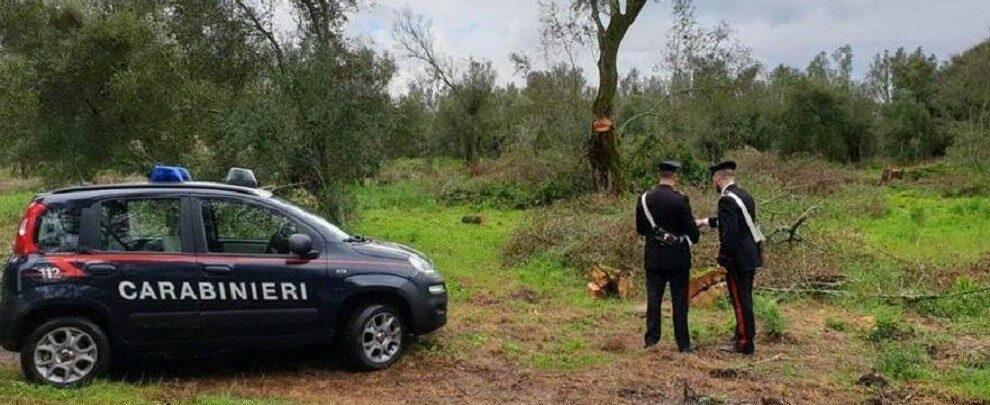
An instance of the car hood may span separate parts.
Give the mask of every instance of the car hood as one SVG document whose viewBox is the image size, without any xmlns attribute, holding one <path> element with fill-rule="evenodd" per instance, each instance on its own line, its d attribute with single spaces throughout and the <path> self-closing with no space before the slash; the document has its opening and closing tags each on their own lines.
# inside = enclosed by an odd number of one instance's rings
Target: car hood
<svg viewBox="0 0 990 405">
<path fill-rule="evenodd" d="M 423 256 L 420 253 L 406 246 L 394 243 L 378 241 L 371 241 L 354 244 L 352 247 L 355 251 L 364 255 L 379 258 L 398 260 L 407 260 L 412 255 L 416 255 Z"/>
</svg>

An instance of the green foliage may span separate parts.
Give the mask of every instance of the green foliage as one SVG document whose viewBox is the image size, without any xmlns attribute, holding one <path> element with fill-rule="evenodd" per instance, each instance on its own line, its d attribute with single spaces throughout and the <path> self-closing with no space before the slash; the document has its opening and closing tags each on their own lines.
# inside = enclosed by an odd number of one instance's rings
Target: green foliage
<svg viewBox="0 0 990 405">
<path fill-rule="evenodd" d="M 908 91 L 903 91 L 895 94 L 890 104 L 885 107 L 884 112 L 885 119 L 881 122 L 880 136 L 886 144 L 884 148 L 890 155 L 903 160 L 915 160 L 943 154 L 951 141 L 940 120 L 932 114 L 930 108 Z"/>
<path fill-rule="evenodd" d="M 954 120 L 960 122 L 969 122 L 985 132 L 990 126 L 990 115 L 986 109 L 990 102 L 990 39 L 988 39 L 952 58 L 940 72 L 937 93 L 939 104 L 943 106 L 947 114 Z"/>
<path fill-rule="evenodd" d="M 892 306 L 880 306 L 874 309 L 874 325 L 868 335 L 868 339 L 874 342 L 881 342 L 893 340 L 901 340 L 913 334 L 913 329 L 903 321 L 902 316 L 901 308 Z"/>
<path fill-rule="evenodd" d="M 848 331 L 850 327 L 848 323 L 844 320 L 840 318 L 830 316 L 825 319 L 825 327 L 831 330 L 838 332 L 844 332 Z"/>
<path fill-rule="evenodd" d="M 929 378 L 931 374 L 928 355 L 924 346 L 919 344 L 905 344 L 889 342 L 878 345 L 874 364 L 875 368 L 891 379 L 902 381 Z"/>
<path fill-rule="evenodd" d="M 990 239 L 990 202 L 984 197 L 959 197 L 947 198 L 925 191 L 887 191 L 884 196 L 886 208 L 882 216 L 875 218 L 857 218 L 848 223 L 861 230 L 870 230 L 861 236 L 875 248 L 881 249 L 898 257 L 914 259 L 939 264 L 948 264 L 960 261 L 973 262 L 986 253 L 986 240 Z M 944 249 L 948 245 L 953 249 Z"/>
<path fill-rule="evenodd" d="M 642 250 L 640 239 L 629 221 L 628 210 L 632 208 L 634 199 L 624 199 L 618 200 L 595 196 L 588 197 L 555 204 L 549 207 L 535 210 L 528 215 L 526 225 L 515 230 L 502 247 L 502 261 L 507 264 L 520 264 L 540 255 L 548 255 L 563 262 L 567 266 L 585 270 L 594 265 L 604 265 L 639 273 L 642 268 Z"/>
<path fill-rule="evenodd" d="M 788 81 L 784 95 L 784 105 L 781 115 L 781 132 L 776 143 L 784 154 L 805 153 L 820 153 L 831 159 L 846 162 L 856 162 L 867 156 L 871 151 L 872 146 L 869 131 L 871 122 L 870 103 L 862 97 L 845 88 L 814 78 L 797 77 Z"/>
<path fill-rule="evenodd" d="M 953 140 L 952 146 L 948 150 L 948 155 L 954 160 L 963 164 L 971 170 L 982 173 L 986 175 L 990 175 L 990 122 L 981 127 L 971 122 L 958 122 L 951 127 L 950 131 L 950 135 Z"/>
<path fill-rule="evenodd" d="M 962 366 L 950 373 L 944 375 L 941 379 L 950 389 L 962 395 L 975 398 L 981 401 L 990 401 L 990 368 L 985 367 L 977 368 Z"/>
<path fill-rule="evenodd" d="M 268 184 L 300 184 L 320 201 L 320 213 L 341 222 L 350 206 L 348 187 L 376 171 L 382 135 L 391 128 L 392 101 L 386 89 L 395 69 L 391 60 L 364 47 L 345 44 L 329 50 L 328 44 L 346 15 L 335 14 L 317 22 L 331 27 L 309 26 L 308 15 L 301 15 L 299 29 L 287 43 L 264 41 L 264 20 L 257 26 L 249 14 L 231 3 L 180 1 L 170 2 L 141 2 L 106 5 L 71 2 L 7 2 L 2 10 L 5 23 L 0 29 L 4 54 L 0 57 L 1 89 L 0 128 L 10 145 L 4 162 L 52 183 L 87 181 L 108 170 L 124 173 L 145 173 L 155 163 L 181 163 L 190 167 L 198 179 L 217 179 L 232 165 L 253 167 Z"/>
<path fill-rule="evenodd" d="M 140 386 L 132 384 L 118 382 L 96 381 L 92 384 L 79 389 L 62 389 L 44 385 L 33 384 L 25 382 L 17 369 L 3 367 L 0 371 L 0 400 L 9 403 L 55 403 L 104 404 L 108 403 L 131 404 L 149 404 L 154 403 L 150 398 L 161 394 L 161 388 L 156 386 Z"/>
<path fill-rule="evenodd" d="M 977 293 L 971 293 L 987 287 L 967 278 L 958 278 L 951 288 L 944 292 L 942 298 L 923 301 L 917 304 L 918 311 L 927 315 L 956 320 L 967 318 L 984 318 L 990 315 L 990 305 L 986 305 L 990 297 L 990 290 Z"/>
<path fill-rule="evenodd" d="M 779 339 L 785 334 L 787 324 L 786 320 L 781 312 L 776 300 L 770 297 L 757 294 L 754 298 L 754 315 L 762 321 L 763 330 L 770 339 Z"/>
</svg>

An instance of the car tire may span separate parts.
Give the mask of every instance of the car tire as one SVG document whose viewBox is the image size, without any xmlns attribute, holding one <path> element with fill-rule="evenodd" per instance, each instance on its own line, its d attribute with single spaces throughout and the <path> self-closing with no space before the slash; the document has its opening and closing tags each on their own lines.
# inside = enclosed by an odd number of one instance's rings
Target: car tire
<svg viewBox="0 0 990 405">
<path fill-rule="evenodd" d="M 342 337 L 342 346 L 343 354 L 349 365 L 359 370 L 368 371 L 386 369 L 400 359 L 404 351 L 407 339 L 404 322 L 399 313 L 389 306 L 378 304 L 371 304 L 357 308 L 345 326 Z"/>
<path fill-rule="evenodd" d="M 111 359 L 109 340 L 101 328 L 87 319 L 75 317 L 66 317 L 50 320 L 35 328 L 25 341 L 20 353 L 22 372 L 29 381 L 60 387 L 74 387 L 86 385 L 95 378 L 103 375 L 106 371 Z"/>
</svg>

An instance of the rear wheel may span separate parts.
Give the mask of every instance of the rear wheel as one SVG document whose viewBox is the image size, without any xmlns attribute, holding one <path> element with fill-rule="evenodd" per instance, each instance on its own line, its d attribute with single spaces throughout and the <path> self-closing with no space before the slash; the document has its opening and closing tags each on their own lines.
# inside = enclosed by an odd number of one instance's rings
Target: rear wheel
<svg viewBox="0 0 990 405">
<path fill-rule="evenodd" d="M 26 378 L 33 382 L 49 384 L 60 387 L 70 387 L 84 385 L 105 372 L 110 360 L 110 350 L 108 340 L 101 328 L 88 320 L 81 318 L 56 318 L 45 323 L 37 328 L 27 337 L 20 353 L 22 370 Z"/>
<path fill-rule="evenodd" d="M 404 325 L 401 317 L 393 308 L 378 304 L 371 304 L 357 309 L 345 327 L 342 344 L 346 356 L 351 365 L 364 370 L 378 370 L 387 368 L 399 360 L 405 348 L 406 340 Z"/>
</svg>

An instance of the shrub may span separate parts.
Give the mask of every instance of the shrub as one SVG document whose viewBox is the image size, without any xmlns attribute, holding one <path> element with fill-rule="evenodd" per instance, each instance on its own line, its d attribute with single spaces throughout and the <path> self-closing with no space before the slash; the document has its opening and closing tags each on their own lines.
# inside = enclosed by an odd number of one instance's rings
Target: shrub
<svg viewBox="0 0 990 405">
<path fill-rule="evenodd" d="M 642 243 L 636 233 L 629 214 L 632 207 L 624 203 L 633 199 L 616 199 L 595 194 L 556 203 L 549 207 L 533 210 L 502 247 L 503 262 L 508 265 L 516 265 L 527 261 L 532 257 L 545 252 L 561 259 L 565 264 L 582 270 L 597 264 L 608 265 L 619 269 L 640 272 L 642 268 Z"/>
<path fill-rule="evenodd" d="M 846 184 L 863 181 L 856 172 L 820 158 L 800 154 L 790 156 L 786 159 L 782 159 L 776 154 L 769 152 L 761 152 L 751 148 L 747 148 L 731 152 L 727 155 L 739 164 L 738 174 L 748 183 L 754 182 L 765 188 L 776 189 L 786 189 L 794 192 L 815 195 L 829 195 L 837 191 Z"/>
<path fill-rule="evenodd" d="M 754 315 L 763 322 L 763 329 L 770 339 L 780 339 L 784 334 L 786 330 L 786 320 L 780 310 L 778 303 L 775 299 L 757 294 L 754 301 Z"/>
<path fill-rule="evenodd" d="M 557 151 L 536 151 L 527 147 L 517 147 L 504 151 L 498 159 L 483 159 L 469 166 L 461 162 L 448 159 L 396 159 L 385 165 L 376 179 L 379 183 L 390 184 L 413 183 L 443 203 L 450 205 L 469 204 L 518 209 L 549 205 L 555 201 L 583 194 L 593 189 L 593 185 L 583 164 L 577 159 Z"/>
<path fill-rule="evenodd" d="M 849 326 L 847 322 L 839 318 L 833 317 L 831 316 L 825 319 L 825 327 L 831 330 L 839 332 L 845 332 L 849 330 Z"/>
<path fill-rule="evenodd" d="M 924 345 L 914 344 L 885 343 L 879 345 L 874 364 L 875 368 L 880 371 L 885 375 L 895 380 L 911 380 L 925 378 L 931 375 L 928 366 L 929 359 L 926 351 Z"/>
<path fill-rule="evenodd" d="M 890 340 L 901 340 L 913 333 L 909 325 L 904 323 L 902 317 L 901 309 L 897 307 L 887 306 L 880 306 L 874 312 L 874 326 L 868 336 L 869 340 L 876 342 L 880 342 Z"/>
</svg>

